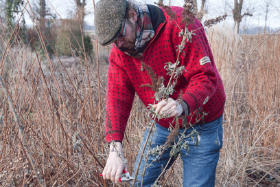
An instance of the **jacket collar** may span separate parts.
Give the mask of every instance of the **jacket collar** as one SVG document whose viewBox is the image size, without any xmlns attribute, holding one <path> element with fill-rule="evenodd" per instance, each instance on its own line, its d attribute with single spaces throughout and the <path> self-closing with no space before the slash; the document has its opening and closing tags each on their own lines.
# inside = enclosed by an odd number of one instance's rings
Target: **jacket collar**
<svg viewBox="0 0 280 187">
<path fill-rule="evenodd" d="M 160 24 L 165 22 L 165 20 L 166 20 L 162 10 L 158 7 L 154 5 L 147 4 L 148 7 L 150 12 L 152 24 L 155 31 L 156 31 Z"/>
<path fill-rule="evenodd" d="M 156 32 L 158 28 L 160 25 L 161 24 L 165 22 L 165 20 L 166 20 L 162 10 L 158 7 L 154 5 L 147 4 L 148 8 L 150 12 L 151 20 L 153 27 L 154 31 Z M 145 46 L 139 49 L 138 52 L 142 53 L 143 52 L 144 52 L 146 47 L 148 46 L 146 44 Z M 153 36 L 156 37 L 156 36 L 157 35 Z"/>
</svg>

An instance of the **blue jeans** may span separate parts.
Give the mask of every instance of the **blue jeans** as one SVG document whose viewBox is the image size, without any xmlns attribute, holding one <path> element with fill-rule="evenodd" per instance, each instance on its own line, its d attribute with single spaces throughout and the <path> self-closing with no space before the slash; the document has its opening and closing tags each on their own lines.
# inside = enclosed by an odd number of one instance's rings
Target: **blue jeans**
<svg viewBox="0 0 280 187">
<path fill-rule="evenodd" d="M 189 152 L 185 149 L 181 150 L 182 154 L 181 158 L 183 162 L 183 187 L 215 187 L 215 180 L 216 168 L 219 158 L 219 152 L 223 143 L 223 139 L 222 116 L 216 120 L 212 122 L 200 125 L 193 126 L 197 132 L 201 133 L 201 139 L 196 147 L 196 137 L 194 142 L 190 135 L 183 141 L 188 141 L 189 147 Z M 145 173 L 143 184 L 144 187 L 148 187 L 152 186 L 162 171 L 162 170 L 167 164 L 167 169 L 171 166 L 174 161 L 174 157 L 170 162 L 170 153 L 171 147 L 155 162 L 153 162 L 151 166 L 146 168 Z M 150 150 L 156 147 L 165 143 L 170 132 L 169 133 L 168 129 L 156 124 L 156 129 L 153 134 L 152 142 Z M 149 130 L 147 129 L 144 134 L 144 138 L 135 163 L 133 175 L 134 175 L 138 165 L 140 158 L 141 152 L 143 149 Z M 142 159 L 137 177 L 138 181 L 142 181 L 142 177 L 141 172 L 143 173 L 145 165 L 146 159 L 143 155 Z M 151 163 L 156 157 L 151 154 L 148 158 L 147 164 Z M 185 131 L 186 136 L 194 130 L 190 128 Z M 145 149 L 145 154 L 148 150 L 149 146 L 148 143 Z M 137 182 L 135 186 L 141 186 L 141 182 Z M 180 133 L 183 133 L 185 129 L 180 129 Z M 149 140 L 150 142 L 151 134 Z"/>
</svg>

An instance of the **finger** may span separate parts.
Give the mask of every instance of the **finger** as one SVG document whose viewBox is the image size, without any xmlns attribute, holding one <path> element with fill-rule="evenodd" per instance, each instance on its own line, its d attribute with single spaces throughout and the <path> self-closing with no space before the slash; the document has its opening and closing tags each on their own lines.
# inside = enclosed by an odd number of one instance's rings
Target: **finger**
<svg viewBox="0 0 280 187">
<path fill-rule="evenodd" d="M 168 118 L 176 116 L 177 111 L 176 113 L 177 110 L 177 106 L 174 107 L 172 107 L 168 112 L 167 110 L 167 114 L 168 116 L 166 117 L 170 117 Z"/>
<path fill-rule="evenodd" d="M 106 171 L 105 175 L 105 179 L 110 179 L 110 174 L 112 169 L 110 168 L 109 167 Z"/>
<path fill-rule="evenodd" d="M 170 98 L 168 98 L 168 102 L 176 101 L 174 99 Z"/>
<path fill-rule="evenodd" d="M 115 178 L 115 183 L 118 183 L 119 181 L 119 177 L 120 179 L 122 174 L 123 168 L 121 167 L 117 170 Z"/>
<path fill-rule="evenodd" d="M 116 171 L 115 167 L 114 170 L 113 168 L 110 174 L 110 178 L 112 182 L 115 182 Z"/>
<path fill-rule="evenodd" d="M 159 102 L 155 111 L 157 113 L 159 113 L 163 106 L 164 107 L 168 102 L 165 100 L 163 100 Z"/>
<path fill-rule="evenodd" d="M 178 112 L 176 107 L 171 113 L 170 112 L 168 117 L 172 117 L 177 116 Z"/>
<path fill-rule="evenodd" d="M 156 105 L 152 105 L 153 108 L 157 108 L 158 104 L 154 104 Z"/>
<path fill-rule="evenodd" d="M 172 101 L 172 103 L 169 103 L 162 108 L 160 112 L 160 114 L 169 113 L 170 113 L 170 111 L 175 109 L 176 107 L 176 103 L 175 105 Z"/>
<path fill-rule="evenodd" d="M 168 101 L 168 103 L 172 103 L 176 105 L 177 105 L 177 104 L 176 100 L 175 100 L 171 98 L 169 98 Z"/>
</svg>

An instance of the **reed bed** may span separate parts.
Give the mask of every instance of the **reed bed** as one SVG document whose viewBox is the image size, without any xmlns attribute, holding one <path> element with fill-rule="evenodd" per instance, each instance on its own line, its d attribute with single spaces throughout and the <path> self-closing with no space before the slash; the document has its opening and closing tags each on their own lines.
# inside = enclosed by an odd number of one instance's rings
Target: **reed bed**
<svg viewBox="0 0 280 187">
<path fill-rule="evenodd" d="M 216 65 L 222 77 L 226 92 L 227 98 L 224 115 L 224 142 L 218 167 L 217 176 L 217 186 L 279 186 L 280 177 L 280 170 L 279 149 L 280 143 L 279 139 L 280 135 L 279 126 L 280 112 L 279 91 L 280 49 L 280 37 L 279 32 L 263 35 L 237 35 L 231 32 L 231 29 L 226 26 L 216 26 L 208 31 L 208 37 L 215 59 Z"/>
</svg>

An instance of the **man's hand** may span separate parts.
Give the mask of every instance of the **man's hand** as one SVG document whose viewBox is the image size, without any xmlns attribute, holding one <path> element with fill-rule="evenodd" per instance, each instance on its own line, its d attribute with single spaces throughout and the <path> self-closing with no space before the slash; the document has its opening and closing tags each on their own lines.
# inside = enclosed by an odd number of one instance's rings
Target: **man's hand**
<svg viewBox="0 0 280 187">
<path fill-rule="evenodd" d="M 155 112 L 160 114 L 164 116 L 164 117 L 168 117 L 168 118 L 172 117 L 179 116 L 183 113 L 183 108 L 181 104 L 180 104 L 176 101 L 171 98 L 170 97 L 167 101 L 165 100 L 160 101 L 158 104 L 152 106 L 156 109 Z"/>
<path fill-rule="evenodd" d="M 118 183 L 121 176 L 124 168 L 127 170 L 125 163 L 123 161 L 125 160 L 123 156 L 122 150 L 122 146 L 120 142 L 114 142 L 115 146 L 115 147 L 112 145 L 113 143 L 110 144 L 110 150 L 109 157 L 108 157 L 106 165 L 102 173 L 103 177 L 103 179 L 111 179 L 113 183 Z M 120 155 L 117 154 L 119 153 Z"/>
</svg>

